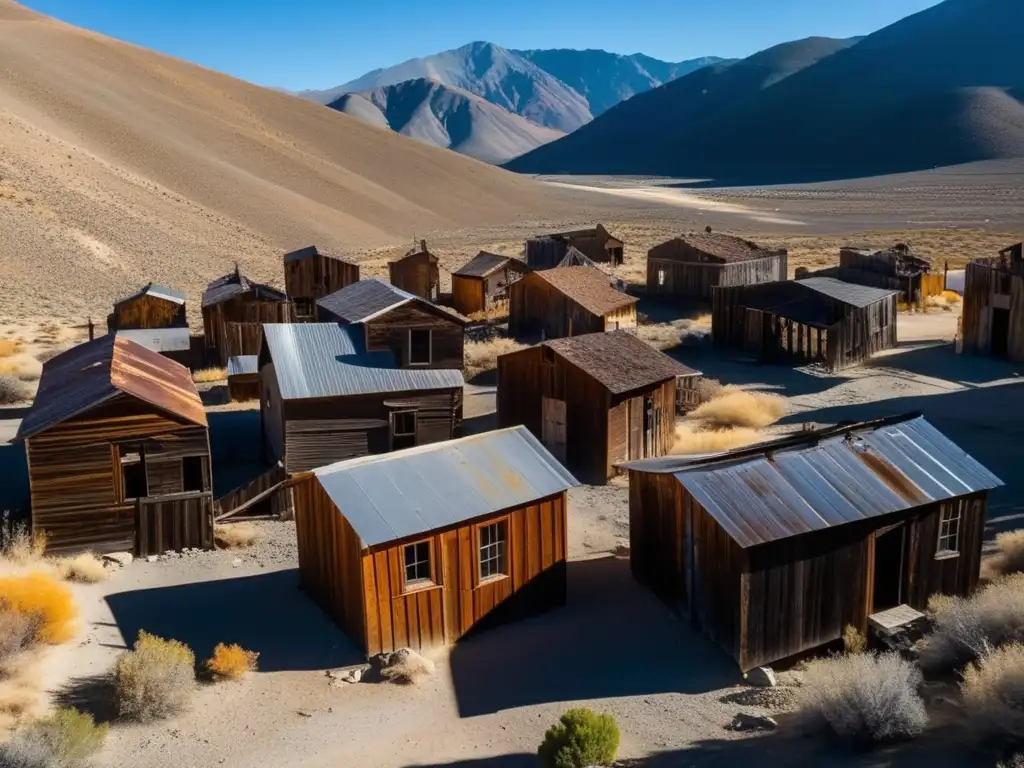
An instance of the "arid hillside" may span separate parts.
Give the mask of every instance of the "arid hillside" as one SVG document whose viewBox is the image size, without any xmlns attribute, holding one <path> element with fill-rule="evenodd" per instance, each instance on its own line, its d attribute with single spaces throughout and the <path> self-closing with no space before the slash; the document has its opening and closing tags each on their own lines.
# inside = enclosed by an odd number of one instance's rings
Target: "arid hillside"
<svg viewBox="0 0 1024 768">
<path fill-rule="evenodd" d="M 150 279 L 187 289 L 194 302 L 202 285 L 237 261 L 256 278 L 280 281 L 280 252 L 313 242 L 338 252 L 402 241 L 437 230 L 509 223 L 539 213 L 566 212 L 543 186 L 459 155 L 405 138 L 302 99 L 266 89 L 44 17 L 8 0 L 0 0 L 0 295 L 0 316 L 71 315 L 94 308 Z"/>
</svg>

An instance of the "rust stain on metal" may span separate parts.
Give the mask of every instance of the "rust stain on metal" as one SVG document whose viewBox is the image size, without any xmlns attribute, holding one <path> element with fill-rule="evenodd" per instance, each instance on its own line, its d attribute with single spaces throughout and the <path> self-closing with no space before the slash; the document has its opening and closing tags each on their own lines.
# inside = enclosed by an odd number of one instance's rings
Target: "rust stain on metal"
<svg viewBox="0 0 1024 768">
<path fill-rule="evenodd" d="M 854 451 L 854 455 L 858 456 L 867 467 L 901 497 L 915 506 L 927 503 L 930 499 L 904 475 L 882 458 L 868 451 Z"/>
<path fill-rule="evenodd" d="M 159 354 L 126 339 L 118 338 L 114 342 L 110 368 L 111 382 L 116 388 L 194 423 L 207 426 L 206 414 L 200 397 L 187 368 Z"/>
</svg>

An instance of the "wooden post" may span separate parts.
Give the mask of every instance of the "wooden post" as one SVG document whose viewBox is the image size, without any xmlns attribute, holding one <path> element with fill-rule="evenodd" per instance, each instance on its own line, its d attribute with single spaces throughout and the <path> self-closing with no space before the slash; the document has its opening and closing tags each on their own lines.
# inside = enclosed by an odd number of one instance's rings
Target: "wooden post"
<svg viewBox="0 0 1024 768">
<path fill-rule="evenodd" d="M 90 341 L 94 341 L 95 328 L 94 324 L 90 317 L 87 318 L 88 330 L 88 336 Z"/>
</svg>

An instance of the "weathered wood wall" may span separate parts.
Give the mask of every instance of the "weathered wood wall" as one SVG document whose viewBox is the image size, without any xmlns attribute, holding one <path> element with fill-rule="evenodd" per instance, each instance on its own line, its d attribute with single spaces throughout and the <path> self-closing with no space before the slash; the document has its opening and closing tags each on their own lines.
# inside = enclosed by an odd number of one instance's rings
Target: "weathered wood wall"
<svg viewBox="0 0 1024 768">
<path fill-rule="evenodd" d="M 515 262 L 486 277 L 479 277 L 454 274 L 452 278 L 452 305 L 455 310 L 466 316 L 479 312 L 507 311 L 510 286 L 526 273 L 526 266 Z"/>
<path fill-rule="evenodd" d="M 556 267 L 564 258 L 568 250 L 569 244 L 561 239 L 540 237 L 527 240 L 525 245 L 526 263 L 531 269 L 550 269 Z"/>
<path fill-rule="evenodd" d="M 389 311 L 365 323 L 368 350 L 391 350 L 400 366 L 406 368 L 462 369 L 464 364 L 464 326 L 440 311 L 430 312 L 411 302 Z M 410 330 L 427 330 L 431 332 L 431 361 L 429 365 L 410 365 Z"/>
<path fill-rule="evenodd" d="M 203 308 L 202 312 L 206 347 L 211 360 L 223 368 L 231 356 L 254 355 L 259 354 L 262 338 L 262 324 L 267 323 L 288 323 L 291 317 L 290 306 L 287 302 L 266 301 L 243 296 L 233 298 L 219 304 Z"/>
<path fill-rule="evenodd" d="M 312 321 L 315 317 L 315 307 L 316 301 L 360 280 L 360 266 L 339 259 L 319 254 L 315 256 L 284 262 L 284 272 L 286 292 L 292 304 L 293 315 L 296 321 Z M 309 314 L 300 317 L 295 308 L 295 298 L 309 301 Z"/>
<path fill-rule="evenodd" d="M 155 329 L 179 327 L 188 327 L 185 305 L 147 294 L 144 294 L 115 306 L 113 316 L 113 330 L 146 329 Z"/>
<path fill-rule="evenodd" d="M 260 399 L 260 378 L 258 373 L 253 374 L 241 374 L 228 377 L 228 391 L 229 401 L 234 402 L 238 402 L 255 401 Z"/>
<path fill-rule="evenodd" d="M 636 326 L 636 305 L 632 304 L 601 316 L 591 313 L 536 274 L 527 274 L 511 286 L 509 308 L 509 330 L 514 337 L 530 339 L 542 336 L 546 339 L 561 338 Z"/>
<path fill-rule="evenodd" d="M 420 252 L 406 257 L 395 262 L 389 263 L 389 282 L 399 288 L 427 300 L 436 302 L 438 298 L 440 279 L 437 258 L 428 252 Z"/>
<path fill-rule="evenodd" d="M 615 463 L 667 455 L 672 450 L 675 440 L 676 400 L 676 380 L 672 379 L 647 389 L 635 391 L 613 397 L 608 415 L 608 447 L 604 471 L 607 478 L 618 474 Z M 650 437 L 645 437 L 645 408 L 648 397 L 656 411 L 656 419 Z"/>
<path fill-rule="evenodd" d="M 154 498 L 140 499 L 137 504 L 137 546 L 134 553 L 140 557 L 193 548 L 214 549 L 212 498 L 210 493 L 186 492 Z"/>
<path fill-rule="evenodd" d="M 647 264 L 647 292 L 652 295 L 679 296 L 710 300 L 713 287 L 750 285 L 778 281 L 787 279 L 788 255 L 784 251 L 748 261 L 728 263 L 694 248 L 675 238 L 652 248 L 648 253 Z"/>
<path fill-rule="evenodd" d="M 1000 269 L 982 260 L 975 260 L 966 265 L 962 315 L 962 351 L 971 354 L 993 354 L 993 315 L 996 310 L 1008 311 L 1008 331 L 1006 341 L 1005 358 L 1013 362 L 1024 362 L 1024 276 Z"/>
</svg>

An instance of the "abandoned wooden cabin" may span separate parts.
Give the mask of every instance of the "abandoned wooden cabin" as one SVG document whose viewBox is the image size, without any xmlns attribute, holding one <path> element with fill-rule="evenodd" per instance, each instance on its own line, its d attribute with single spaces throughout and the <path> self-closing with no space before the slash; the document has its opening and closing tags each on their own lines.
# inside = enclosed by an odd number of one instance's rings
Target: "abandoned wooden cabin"
<svg viewBox="0 0 1024 768">
<path fill-rule="evenodd" d="M 712 334 L 715 347 L 739 350 L 761 362 L 774 363 L 820 363 L 832 371 L 856 365 L 876 353 L 896 345 L 897 291 L 852 284 L 831 278 L 815 277 L 802 280 L 733 287 L 717 287 L 713 289 L 712 314 Z"/>
<path fill-rule="evenodd" d="M 187 368 L 126 338 L 108 335 L 70 349 L 45 363 L 36 399 L 22 421 L 16 439 L 24 441 L 28 465 L 33 534 L 46 532 L 48 553 L 129 551 L 141 556 L 173 550 L 213 547 L 210 448 L 205 410 Z"/>
<path fill-rule="evenodd" d="M 260 380 L 258 366 L 258 355 L 233 356 L 228 360 L 227 371 L 227 380 L 228 398 L 230 402 L 240 402 L 255 401 L 260 399 Z"/>
<path fill-rule="evenodd" d="M 454 643 L 467 633 L 564 605 L 566 598 L 566 490 L 577 483 L 526 430 L 519 426 L 381 456 L 350 460 L 324 467 L 294 487 L 300 584 L 368 656 L 405 647 L 422 649 Z"/>
<path fill-rule="evenodd" d="M 700 373 L 681 364 L 624 330 L 551 340 L 498 358 L 497 410 L 499 426 L 525 425 L 547 449 L 578 477 L 592 484 L 603 484 L 617 473 L 616 465 L 623 461 L 661 456 L 669 452 L 675 440 L 676 411 L 689 409 L 696 401 Z"/>
<path fill-rule="evenodd" d="M 116 301 L 107 320 L 108 332 L 122 336 L 187 366 L 191 364 L 191 340 L 186 311 L 186 298 L 184 293 L 170 287 L 150 282 L 135 292 Z"/>
<path fill-rule="evenodd" d="M 763 444 L 707 457 L 669 457 L 628 464 L 630 496 L 630 561 L 633 574 L 732 656 L 743 671 L 784 659 L 838 640 L 848 624 L 867 634 L 869 627 L 884 634 L 897 616 L 920 618 L 931 595 L 967 596 L 975 589 L 979 578 L 988 491 L 1003 483 L 918 415 L 910 416 L 796 434 Z"/>
<path fill-rule="evenodd" d="M 279 323 L 290 322 L 291 314 L 287 296 L 282 292 L 270 286 L 254 282 L 241 275 L 236 265 L 234 271 L 210 283 L 202 298 L 202 311 L 206 351 L 209 363 L 225 368 L 230 357 L 257 354 L 260 348 L 262 327 L 264 323 Z"/>
<path fill-rule="evenodd" d="M 445 368 L 462 369 L 464 362 L 464 333 L 468 319 L 449 309 L 435 304 L 377 279 L 368 279 L 353 284 L 319 301 L 317 307 L 320 322 L 336 322 L 357 327 L 363 335 L 366 348 L 370 352 L 390 350 L 401 368 Z"/>
<path fill-rule="evenodd" d="M 677 236 L 649 250 L 647 258 L 647 291 L 650 295 L 683 297 L 710 300 L 713 287 L 751 285 L 787 279 L 788 253 L 786 249 L 768 249 L 748 240 L 724 233 L 702 232 Z"/>
<path fill-rule="evenodd" d="M 988 354 L 1016 362 L 1024 361 L 1024 242 L 1002 250 L 998 257 L 974 259 L 966 266 L 960 336 L 963 352 L 971 354 Z"/>
<path fill-rule="evenodd" d="M 284 267 L 285 291 L 290 302 L 293 322 L 315 322 L 316 301 L 360 280 L 360 269 L 358 265 L 321 252 L 314 245 L 284 254 Z"/>
<path fill-rule="evenodd" d="M 460 370 L 400 369 L 390 351 L 366 351 L 362 328 L 334 323 L 265 324 L 259 360 L 262 428 L 266 457 L 271 463 L 281 462 L 288 473 L 307 471 L 339 460 L 451 439 L 461 424 L 464 379 Z"/>
<path fill-rule="evenodd" d="M 562 261 L 571 247 L 577 249 L 594 262 L 616 265 L 621 264 L 624 258 L 624 242 L 611 235 L 600 223 L 593 228 L 545 235 L 527 240 L 525 246 L 527 264 L 533 269 L 549 269 L 557 267 Z"/>
<path fill-rule="evenodd" d="M 508 304 L 509 286 L 523 276 L 529 269 L 521 260 L 483 251 L 452 274 L 452 307 L 463 315 L 507 309 Z"/>
<path fill-rule="evenodd" d="M 863 247 L 841 247 L 838 266 L 812 272 L 802 271 L 807 276 L 837 278 L 845 282 L 899 291 L 899 301 L 921 306 L 928 297 L 942 293 L 944 286 L 944 274 L 931 273 L 931 263 L 928 259 L 915 255 L 906 244 L 898 243 L 891 247 L 881 250 Z"/>
<path fill-rule="evenodd" d="M 428 251 L 425 239 L 421 240 L 419 247 L 411 250 L 403 257 L 388 264 L 390 283 L 400 289 L 434 303 L 439 300 L 440 282 L 439 265 L 437 257 Z"/>
<path fill-rule="evenodd" d="M 637 323 L 636 299 L 611 286 L 611 279 L 601 271 L 590 267 L 565 267 L 529 273 L 512 285 L 510 290 L 509 329 L 513 336 L 523 339 L 566 337 L 635 327 Z"/>
</svg>

